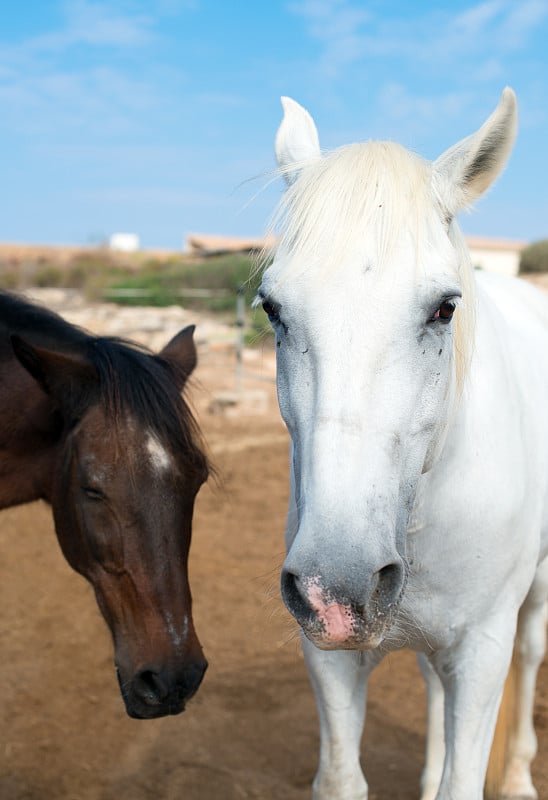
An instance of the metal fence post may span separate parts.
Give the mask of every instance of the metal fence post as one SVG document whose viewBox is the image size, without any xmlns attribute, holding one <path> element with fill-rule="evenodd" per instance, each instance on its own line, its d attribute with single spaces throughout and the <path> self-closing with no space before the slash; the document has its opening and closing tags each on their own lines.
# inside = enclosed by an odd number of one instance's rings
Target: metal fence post
<svg viewBox="0 0 548 800">
<path fill-rule="evenodd" d="M 236 324 L 237 328 L 236 345 L 236 387 L 239 398 L 241 398 L 243 391 L 243 357 L 244 339 L 245 317 L 245 302 L 244 287 L 238 289 L 236 300 Z"/>
</svg>

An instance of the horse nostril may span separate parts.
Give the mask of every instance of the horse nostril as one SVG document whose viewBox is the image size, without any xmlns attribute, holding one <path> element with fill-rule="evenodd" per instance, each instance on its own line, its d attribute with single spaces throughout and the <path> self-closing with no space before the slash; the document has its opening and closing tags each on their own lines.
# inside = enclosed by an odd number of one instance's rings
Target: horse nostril
<svg viewBox="0 0 548 800">
<path fill-rule="evenodd" d="M 134 679 L 133 686 L 135 693 L 139 696 L 141 700 L 147 704 L 157 704 L 162 702 L 169 694 L 169 689 L 167 683 L 162 677 L 160 672 L 150 669 L 145 669 L 138 673 Z"/>
<path fill-rule="evenodd" d="M 296 617 L 298 621 L 302 622 L 304 618 L 309 617 L 313 615 L 312 609 L 304 598 L 299 586 L 299 576 L 284 567 L 281 576 L 281 592 L 284 603 L 290 612 Z"/>
<path fill-rule="evenodd" d="M 402 563 L 392 563 L 384 566 L 375 574 L 374 579 L 376 585 L 371 597 L 376 601 L 381 608 L 389 606 L 395 602 L 399 597 L 403 588 L 405 580 L 405 573 Z"/>
<path fill-rule="evenodd" d="M 207 668 L 207 662 L 204 658 L 185 666 L 181 671 L 171 674 L 164 670 L 152 668 L 144 669 L 138 673 L 133 680 L 132 687 L 135 694 L 141 702 L 149 706 L 156 706 L 167 703 L 183 703 L 189 700 L 196 692 L 202 680 Z"/>
</svg>

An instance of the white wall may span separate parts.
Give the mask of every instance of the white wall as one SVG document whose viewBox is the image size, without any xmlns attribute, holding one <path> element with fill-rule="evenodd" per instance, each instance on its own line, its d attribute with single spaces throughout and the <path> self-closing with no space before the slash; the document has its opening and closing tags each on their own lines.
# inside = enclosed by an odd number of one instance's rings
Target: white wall
<svg viewBox="0 0 548 800">
<path fill-rule="evenodd" d="M 500 274 L 510 276 L 518 275 L 521 252 L 527 244 L 519 241 L 514 242 L 499 240 L 476 240 L 472 237 L 466 239 L 473 267 L 477 267 Z"/>
<path fill-rule="evenodd" d="M 140 242 L 139 238 L 136 234 L 128 233 L 115 233 L 110 236 L 109 243 L 109 249 L 125 252 L 135 252 L 139 250 L 140 246 Z"/>
</svg>

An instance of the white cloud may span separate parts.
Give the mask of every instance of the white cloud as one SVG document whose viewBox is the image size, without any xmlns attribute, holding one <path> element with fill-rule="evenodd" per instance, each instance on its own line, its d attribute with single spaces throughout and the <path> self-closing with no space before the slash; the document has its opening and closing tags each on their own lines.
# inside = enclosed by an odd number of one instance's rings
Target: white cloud
<svg viewBox="0 0 548 800">
<path fill-rule="evenodd" d="M 473 60 L 479 54 L 496 52 L 501 55 L 518 50 L 525 49 L 536 28 L 548 15 L 548 0 L 525 0 L 519 3 L 508 0 L 487 0 L 453 17 L 449 17 L 438 39 L 432 42 L 435 54 L 456 59 L 465 55 Z"/>
<path fill-rule="evenodd" d="M 287 5 L 290 12 L 303 18 L 308 35 L 323 46 L 316 66 L 319 72 L 332 78 L 339 77 L 344 67 L 357 63 L 389 57 L 407 60 L 412 68 L 439 69 L 441 65 L 450 65 L 454 68 L 468 67 L 462 61 L 494 64 L 497 57 L 509 52 L 526 48 L 529 40 L 537 28 L 548 16 L 548 0 L 527 0 L 517 3 L 513 0 L 485 0 L 457 13 L 432 10 L 404 20 L 365 12 L 362 7 L 351 0 L 304 0 Z"/>
<path fill-rule="evenodd" d="M 519 83 L 516 61 L 527 55 L 528 70 L 535 72 L 533 41 L 546 26 L 548 15 L 548 0 L 485 0 L 463 4 L 415 4 L 404 16 L 394 14 L 386 4 L 363 4 L 357 0 L 293 0 L 287 9 L 304 21 L 304 28 L 318 52 L 313 63 L 308 65 L 308 82 L 321 95 L 323 106 L 342 111 L 341 99 L 349 96 L 373 111 L 376 135 L 384 136 L 384 131 L 398 132 L 410 143 L 431 141 L 430 131 L 459 124 L 462 119 L 473 118 L 475 114 L 495 103 L 504 85 Z M 524 98 L 524 89 L 518 86 L 520 98 Z"/>
<path fill-rule="evenodd" d="M 398 121 L 416 120 L 418 125 L 421 130 L 439 122 L 440 118 L 446 120 L 460 117 L 473 99 L 470 91 L 455 91 L 426 96 L 410 92 L 401 83 L 391 82 L 383 86 L 379 93 L 378 99 L 379 107 L 384 117 Z"/>
<path fill-rule="evenodd" d="M 35 53 L 64 50 L 70 47 L 80 45 L 131 48 L 142 46 L 152 39 L 152 18 L 143 14 L 121 14 L 112 3 L 104 2 L 93 3 L 88 0 L 68 0 L 62 5 L 64 22 L 60 30 L 47 32 L 27 40 L 23 45 L 26 51 Z"/>
<path fill-rule="evenodd" d="M 155 6 L 159 13 L 169 15 L 176 15 L 183 11 L 200 9 L 201 0 L 156 0 Z"/>
<path fill-rule="evenodd" d="M 234 93 L 204 92 L 200 92 L 192 95 L 192 102 L 216 108 L 236 108 L 244 106 L 248 100 L 242 95 Z"/>
<path fill-rule="evenodd" d="M 487 0 L 487 1 L 471 7 L 465 11 L 456 15 L 451 21 L 451 29 L 456 31 L 458 37 L 469 37 L 475 41 L 478 36 L 484 35 L 486 27 L 494 22 L 504 8 L 505 3 L 504 0 Z"/>
<path fill-rule="evenodd" d="M 324 50 L 320 60 L 320 70 L 330 77 L 336 77 L 344 66 L 352 63 L 360 58 L 362 54 L 362 28 L 371 19 L 371 15 L 363 9 L 351 6 L 344 0 L 303 0 L 289 5 L 289 10 L 296 15 L 303 17 L 309 35 L 324 45 Z"/>
<path fill-rule="evenodd" d="M 0 99 L 4 124 L 9 129 L 28 134 L 62 136 L 73 129 L 80 128 L 86 136 L 93 134 L 106 135 L 124 132 L 135 126 L 140 114 L 145 111 L 155 111 L 166 99 L 158 69 L 152 66 L 142 78 L 142 71 L 128 68 L 131 58 L 139 59 L 158 41 L 151 18 L 141 13 L 122 13 L 119 2 L 91 2 L 87 0 L 68 0 L 62 4 L 62 23 L 58 28 L 26 39 L 16 45 L 4 46 L 0 41 Z M 125 60 L 124 67 L 118 67 L 115 62 L 122 52 Z M 77 61 L 72 60 L 75 47 L 78 51 Z"/>
<path fill-rule="evenodd" d="M 207 209 L 213 206 L 229 208 L 235 204 L 229 198 L 218 192 L 194 191 L 187 191 L 179 189 L 171 189 L 164 186 L 134 186 L 130 187 L 106 187 L 96 190 L 84 190 L 79 193 L 79 198 L 88 201 L 98 202 L 120 208 L 131 208 L 135 206 L 153 208 L 172 208 L 178 210 L 202 208 Z"/>
<path fill-rule="evenodd" d="M 87 0 L 70 0 L 64 4 L 67 24 L 65 32 L 65 40 L 70 43 L 86 43 L 90 45 L 105 45 L 121 47 L 128 46 L 132 47 L 141 45 L 150 39 L 152 26 L 152 21 L 150 17 L 142 14 L 132 15 L 124 15 L 118 12 L 113 5 L 105 2 L 92 3 Z"/>
<path fill-rule="evenodd" d="M 520 49 L 526 46 L 530 36 L 536 29 L 548 16 L 548 2 L 545 0 L 521 0 L 523 1 L 513 4 L 508 15 L 500 27 L 499 36 L 501 43 L 504 43 L 507 49 Z"/>
<path fill-rule="evenodd" d="M 22 76 L 18 75 L 9 80 L 0 80 L 0 106 L 3 110 L 4 123 L 14 130 L 62 139 L 78 129 L 87 139 L 92 135 L 106 136 L 126 132 L 137 125 L 139 114 L 153 112 L 163 102 L 155 87 L 145 81 L 130 77 L 112 68 L 93 66 L 85 70 L 68 72 L 61 69 L 49 69 L 42 74 L 33 71 Z"/>
</svg>

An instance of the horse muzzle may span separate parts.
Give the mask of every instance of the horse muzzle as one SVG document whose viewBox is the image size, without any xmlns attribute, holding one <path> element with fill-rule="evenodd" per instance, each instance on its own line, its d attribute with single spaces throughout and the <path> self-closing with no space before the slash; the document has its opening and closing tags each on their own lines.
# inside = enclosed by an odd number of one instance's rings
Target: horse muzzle
<svg viewBox="0 0 548 800">
<path fill-rule="evenodd" d="M 137 719 L 151 719 L 181 713 L 199 688 L 208 665 L 206 659 L 202 657 L 193 661 L 177 671 L 155 665 L 148 665 L 139 671 L 128 681 L 124 680 L 121 670 L 117 668 L 118 679 L 127 714 L 131 717 Z"/>
<path fill-rule="evenodd" d="M 320 649 L 373 649 L 381 643 L 392 623 L 404 590 L 406 579 L 406 572 L 403 562 L 399 561 L 384 566 L 362 582 L 358 589 L 352 590 L 339 581 L 332 583 L 323 578 L 319 572 L 309 575 L 298 574 L 286 565 L 282 570 L 281 589 L 284 602 L 301 627 L 305 635 Z"/>
</svg>

